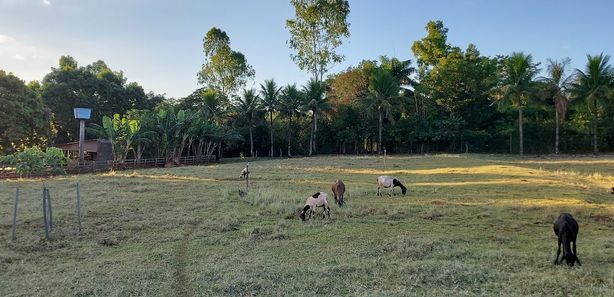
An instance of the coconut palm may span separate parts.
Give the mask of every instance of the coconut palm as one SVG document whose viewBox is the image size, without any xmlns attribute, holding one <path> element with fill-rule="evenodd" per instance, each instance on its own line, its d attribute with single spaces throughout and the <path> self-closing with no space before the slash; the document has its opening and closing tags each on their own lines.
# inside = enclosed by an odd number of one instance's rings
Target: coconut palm
<svg viewBox="0 0 614 297">
<path fill-rule="evenodd" d="M 328 99 L 326 96 L 326 89 L 324 83 L 314 79 L 310 79 L 307 84 L 303 87 L 303 91 L 305 98 L 305 104 L 303 108 L 311 112 L 312 120 L 312 127 L 311 132 L 309 152 L 310 157 L 316 150 L 316 146 L 317 124 L 318 115 L 324 110 L 328 109 L 330 106 Z"/>
<path fill-rule="evenodd" d="M 256 90 L 252 89 L 244 89 L 243 92 L 242 97 L 237 99 L 237 104 L 235 107 L 236 111 L 247 119 L 249 127 L 250 139 L 250 156 L 254 157 L 253 138 L 253 134 L 252 130 L 254 113 L 259 110 L 260 106 L 260 99 L 256 93 Z"/>
<path fill-rule="evenodd" d="M 291 144 L 292 120 L 293 118 L 304 103 L 303 101 L 303 97 L 300 91 L 297 89 L 296 84 L 288 85 L 282 89 L 280 96 L 280 111 L 284 113 L 288 118 L 288 157 L 291 157 Z"/>
<path fill-rule="evenodd" d="M 378 115 L 378 154 L 382 154 L 382 142 L 383 120 L 385 118 L 391 118 L 391 111 L 395 99 L 403 98 L 399 94 L 399 90 L 400 90 L 398 81 L 394 76 L 391 71 L 384 69 L 378 69 L 372 77 L 371 76 L 369 87 L 369 93 L 365 99 L 368 110 L 376 110 Z"/>
<path fill-rule="evenodd" d="M 406 60 L 400 60 L 396 58 L 389 58 L 383 55 L 380 59 L 380 63 L 382 67 L 390 71 L 394 77 L 398 80 L 399 84 L 409 88 L 410 86 L 414 86 L 415 82 L 411 79 L 411 75 L 415 74 L 418 71 L 413 67 L 411 66 L 412 62 L 410 59 Z"/>
<path fill-rule="evenodd" d="M 264 110 L 269 113 L 269 118 L 270 126 L 269 124 L 271 146 L 270 144 L 270 157 L 273 157 L 274 153 L 273 146 L 274 141 L 273 138 L 273 113 L 277 110 L 279 103 L 279 94 L 282 88 L 278 87 L 273 78 L 269 80 L 265 80 L 264 85 L 261 84 L 261 90 L 260 92 L 262 100 L 262 105 Z"/>
<path fill-rule="evenodd" d="M 214 90 L 206 90 L 203 94 L 204 111 L 203 111 L 205 115 L 209 120 L 212 123 L 223 126 L 225 121 L 228 120 L 226 116 L 228 112 L 227 108 L 228 104 L 228 98 L 220 93 Z M 218 137 L 219 141 L 216 145 L 218 149 L 218 158 L 221 159 L 222 157 L 222 151 L 223 138 L 219 138 Z"/>
<path fill-rule="evenodd" d="M 555 154 L 559 154 L 559 145 L 560 123 L 564 121 L 566 116 L 566 112 L 568 107 L 569 99 L 566 93 L 573 79 L 573 75 L 566 75 L 566 68 L 570 62 L 571 59 L 567 58 L 562 60 L 555 60 L 547 59 L 547 74 L 548 76 L 541 79 L 546 85 L 546 87 L 554 102 L 555 108 Z"/>
<path fill-rule="evenodd" d="M 612 96 L 612 86 L 614 83 L 614 70 L 609 64 L 610 56 L 602 54 L 595 56 L 587 55 L 587 62 L 585 71 L 576 69 L 577 80 L 573 83 L 571 90 L 574 97 L 580 99 L 584 100 L 591 115 L 591 126 L 593 150 L 594 154 L 598 154 L 597 131 L 597 126 L 598 108 L 604 105 Z"/>
<path fill-rule="evenodd" d="M 533 63 L 532 55 L 527 55 L 521 52 L 514 52 L 507 58 L 503 60 L 502 66 L 501 81 L 495 92 L 495 98 L 498 102 L 499 108 L 504 109 L 510 106 L 518 109 L 519 123 L 519 154 L 523 156 L 523 109 L 533 95 L 535 90 L 535 78 L 539 71 L 537 64 Z"/>
</svg>

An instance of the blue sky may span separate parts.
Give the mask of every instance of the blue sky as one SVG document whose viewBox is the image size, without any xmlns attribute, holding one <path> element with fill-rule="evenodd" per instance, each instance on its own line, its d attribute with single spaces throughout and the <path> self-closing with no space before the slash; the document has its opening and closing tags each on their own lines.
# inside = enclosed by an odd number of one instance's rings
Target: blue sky
<svg viewBox="0 0 614 297">
<path fill-rule="evenodd" d="M 285 42 L 289 38 L 284 21 L 294 15 L 289 0 L 148 1 L 144 0 L 0 0 L 0 69 L 13 73 L 25 80 L 41 80 L 58 62 L 60 55 L 73 55 L 82 66 L 102 58 L 113 70 L 123 70 L 129 81 L 136 81 L 147 90 L 177 98 L 189 95 L 197 86 L 196 75 L 205 59 L 202 53 L 202 36 L 215 25 L 228 33 L 233 49 L 243 52 L 256 71 L 255 81 L 249 83 L 248 87 L 257 86 L 265 79 L 274 78 L 281 84 L 296 82 L 302 85 L 309 76 L 295 65 L 290 58 L 291 51 Z M 572 68 L 582 68 L 588 54 L 614 54 L 614 1 L 525 0 L 387 1 L 350 0 L 350 37 L 338 51 L 347 57 L 344 62 L 334 66 L 330 72 L 338 72 L 365 59 L 375 59 L 382 55 L 414 59 L 410 49 L 412 42 L 425 36 L 424 27 L 429 20 L 442 20 L 448 29 L 448 42 L 462 48 L 473 42 L 483 55 L 509 54 L 514 51 L 530 52 L 539 63 L 548 58 L 572 58 Z"/>
</svg>

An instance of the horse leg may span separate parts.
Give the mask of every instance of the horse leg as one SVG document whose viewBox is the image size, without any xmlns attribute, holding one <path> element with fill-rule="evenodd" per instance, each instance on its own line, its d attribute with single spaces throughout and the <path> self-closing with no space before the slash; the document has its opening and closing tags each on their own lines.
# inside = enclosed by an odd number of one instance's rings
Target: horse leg
<svg viewBox="0 0 614 297">
<path fill-rule="evenodd" d="M 576 246 L 576 242 L 574 239 L 573 244 L 573 252 L 575 256 L 576 260 L 580 266 L 582 265 L 577 255 Z"/>
<path fill-rule="evenodd" d="M 561 250 L 561 245 L 562 241 L 560 237 L 558 239 L 558 246 L 557 253 L 554 263 L 556 265 L 558 265 L 558 261 Z"/>
</svg>

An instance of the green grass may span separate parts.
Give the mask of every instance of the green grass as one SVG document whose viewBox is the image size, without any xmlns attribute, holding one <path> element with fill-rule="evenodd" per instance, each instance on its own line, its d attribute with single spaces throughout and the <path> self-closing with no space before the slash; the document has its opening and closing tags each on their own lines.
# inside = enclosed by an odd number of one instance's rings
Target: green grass
<svg viewBox="0 0 614 297">
<path fill-rule="evenodd" d="M 230 163 L 207 166 L 154 169 L 40 179 L 0 181 L 0 296 L 294 296 L 317 295 L 351 296 L 480 295 L 614 296 L 614 196 L 607 192 L 614 184 L 614 157 L 519 158 L 499 155 L 438 155 L 434 156 L 392 156 L 385 161 L 375 157 L 325 157 L 265 160 L 249 163 L 252 173 L 249 195 L 239 197 L 239 189 L 244 189 L 244 181 L 237 179 L 244 163 Z M 571 268 L 552 265 L 556 250 L 556 239 L 552 229 L 553 222 L 562 211 L 573 213 L 580 225 L 578 252 L 584 266 Z M 317 218 L 307 223 L 300 222 L 297 215 L 306 198 L 318 190 L 330 193 L 330 185 L 336 179 L 343 179 L 347 187 L 345 209 L 332 206 L 330 219 Z M 382 174 L 396 175 L 410 190 L 407 195 L 376 197 L 376 177 Z M 43 240 L 41 201 L 43 182 L 50 188 L 54 210 L 54 230 L 50 241 Z M 16 242 L 9 239 L 15 187 L 21 190 Z M 83 233 L 77 231 L 75 215 L 75 183 L 80 182 L 83 200 Z"/>
</svg>

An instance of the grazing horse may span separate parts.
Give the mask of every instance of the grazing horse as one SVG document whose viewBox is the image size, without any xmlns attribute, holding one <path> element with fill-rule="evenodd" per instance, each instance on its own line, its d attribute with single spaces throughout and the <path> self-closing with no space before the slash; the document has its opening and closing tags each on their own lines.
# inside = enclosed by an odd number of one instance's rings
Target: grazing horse
<svg viewBox="0 0 614 297">
<path fill-rule="evenodd" d="M 304 222 L 308 218 L 312 218 L 314 215 L 317 207 L 323 207 L 324 211 L 324 217 L 330 217 L 330 208 L 327 201 L 327 194 L 323 192 L 318 192 L 306 199 L 304 207 L 301 212 L 299 216 Z"/>
<path fill-rule="evenodd" d="M 344 197 L 345 189 L 346 191 L 345 185 L 341 180 L 337 180 L 332 184 L 331 188 L 334 195 L 334 198 L 339 207 L 343 207 L 344 203 Z"/>
<path fill-rule="evenodd" d="M 378 196 L 382 196 L 381 192 L 381 188 L 389 188 L 394 194 L 394 187 L 400 187 L 403 195 L 405 195 L 407 191 L 407 189 L 399 180 L 394 177 L 390 176 L 379 176 L 377 180 L 378 188 Z"/>
<path fill-rule="evenodd" d="M 241 172 L 239 177 L 242 179 L 247 177 L 248 176 L 250 172 L 249 172 L 247 167 L 245 167 Z"/>
<path fill-rule="evenodd" d="M 558 219 L 554 224 L 554 231 L 558 238 L 558 244 L 557 255 L 554 264 L 556 265 L 560 264 L 565 259 L 568 266 L 574 266 L 576 261 L 580 266 L 582 264 L 577 256 L 576 245 L 577 236 L 579 229 L 578 224 L 571 214 L 567 213 L 561 213 Z M 563 255 L 559 263 L 559 256 L 561 252 L 561 244 L 563 247 Z M 572 251 L 570 243 L 573 243 L 573 253 Z"/>
</svg>

